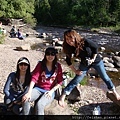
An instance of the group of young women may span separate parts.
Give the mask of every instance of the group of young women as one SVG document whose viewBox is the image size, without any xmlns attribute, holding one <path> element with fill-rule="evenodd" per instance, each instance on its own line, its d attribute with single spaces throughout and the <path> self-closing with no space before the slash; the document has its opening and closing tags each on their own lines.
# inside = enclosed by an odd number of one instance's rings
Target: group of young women
<svg viewBox="0 0 120 120">
<path fill-rule="evenodd" d="M 55 92 L 61 85 L 63 80 L 62 76 L 62 68 L 60 63 L 58 63 L 57 58 L 57 50 L 53 47 L 48 47 L 45 52 L 44 58 L 40 61 L 38 63 L 35 68 L 31 73 L 30 70 L 30 64 L 29 60 L 25 57 L 20 58 L 17 63 L 17 68 L 16 72 L 12 72 L 8 77 L 8 78 L 4 87 L 4 94 L 5 92 L 4 102 L 6 106 L 8 109 L 12 109 L 12 111 L 18 114 L 24 115 L 28 115 L 32 114 L 31 111 L 31 105 L 30 103 L 34 101 L 35 103 L 35 107 L 34 105 L 35 111 L 34 115 L 44 115 L 44 109 L 46 105 L 52 102 L 55 96 Z"/>
<path fill-rule="evenodd" d="M 34 70 L 31 72 L 30 68 L 30 64 L 29 60 L 25 57 L 20 58 L 17 63 L 17 70 L 14 72 L 10 73 L 8 77 L 3 90 L 5 95 L 4 98 L 4 102 L 7 108 L 11 109 L 19 115 L 31 115 L 31 102 L 34 102 L 34 107 L 35 109 L 34 114 L 37 115 L 44 115 L 44 112 L 45 106 L 49 104 L 54 100 L 55 96 L 55 92 L 62 84 L 63 80 L 63 76 L 61 64 L 58 62 L 57 57 L 57 50 L 53 47 L 49 47 L 45 50 L 45 54 L 43 59 L 39 61 Z M 64 32 L 63 51 L 66 55 L 66 62 L 69 67 L 76 75 L 64 89 L 58 101 L 58 104 L 63 107 L 65 106 L 65 99 L 66 95 L 69 95 L 74 88 L 75 87 L 79 84 L 84 77 L 87 71 L 92 67 L 95 69 L 106 84 L 109 90 L 113 91 L 114 94 L 118 100 L 120 99 L 120 95 L 116 92 L 115 87 L 105 70 L 103 62 L 101 58 L 98 53 L 98 48 L 97 44 L 92 41 L 88 39 L 83 38 L 74 30 L 68 30 Z M 77 70 L 72 64 L 71 60 L 73 53 L 75 58 L 76 57 L 80 59 L 80 63 Z"/>
</svg>

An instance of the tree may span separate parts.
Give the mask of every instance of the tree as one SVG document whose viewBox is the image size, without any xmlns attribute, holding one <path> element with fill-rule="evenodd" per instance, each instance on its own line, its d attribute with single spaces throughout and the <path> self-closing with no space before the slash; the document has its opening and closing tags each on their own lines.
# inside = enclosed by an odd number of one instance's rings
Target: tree
<svg viewBox="0 0 120 120">
<path fill-rule="evenodd" d="M 35 20 L 33 16 L 35 8 L 34 10 L 34 0 L 11 0 L 13 1 L 9 0 L 0 0 L 1 3 L 0 8 L 0 12 L 1 10 L 0 15 L 1 17 L 10 18 L 17 18 L 15 19 L 19 18 L 23 18 L 25 21 L 25 22 L 29 23 L 33 22 L 34 24 Z"/>
</svg>

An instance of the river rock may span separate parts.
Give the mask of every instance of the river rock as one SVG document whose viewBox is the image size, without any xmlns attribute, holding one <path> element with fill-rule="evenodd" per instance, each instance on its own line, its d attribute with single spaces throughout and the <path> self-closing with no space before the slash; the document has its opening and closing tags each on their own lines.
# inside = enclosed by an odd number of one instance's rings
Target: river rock
<svg viewBox="0 0 120 120">
<path fill-rule="evenodd" d="M 115 63 L 119 68 L 120 66 L 120 57 L 118 56 L 113 56 L 113 59 Z"/>
<path fill-rule="evenodd" d="M 58 104 L 58 100 L 54 99 L 54 100 L 50 105 L 46 106 L 45 111 L 45 115 L 74 115 L 75 114 L 73 110 L 72 111 L 68 105 L 65 105 L 64 109 L 63 107 L 62 107 Z"/>
<path fill-rule="evenodd" d="M 76 87 L 75 87 L 67 98 L 68 98 L 68 100 L 76 102 L 74 101 L 80 101 L 81 99 L 80 95 L 81 93 L 80 87 L 78 86 Z"/>
<path fill-rule="evenodd" d="M 19 51 L 29 51 L 31 48 L 30 44 L 25 44 L 23 45 L 19 46 L 21 47 L 17 47 L 15 48 Z"/>
</svg>

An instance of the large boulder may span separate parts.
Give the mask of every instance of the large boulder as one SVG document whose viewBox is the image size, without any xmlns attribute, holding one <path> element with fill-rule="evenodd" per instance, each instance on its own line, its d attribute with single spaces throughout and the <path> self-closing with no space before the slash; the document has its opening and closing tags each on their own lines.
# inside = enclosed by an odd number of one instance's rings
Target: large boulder
<svg viewBox="0 0 120 120">
<path fill-rule="evenodd" d="M 25 44 L 23 45 L 22 45 L 18 47 L 15 48 L 19 51 L 29 51 L 31 48 L 30 44 Z"/>
<path fill-rule="evenodd" d="M 66 107 L 62 107 L 58 104 L 58 100 L 54 99 L 54 100 L 50 105 L 46 106 L 45 111 L 45 115 L 74 115 L 75 114 L 73 110 L 71 110 L 71 108 L 67 105 L 64 106 Z"/>
<path fill-rule="evenodd" d="M 81 99 L 81 95 L 80 97 L 81 93 L 80 86 L 79 85 L 73 89 L 69 96 L 67 96 L 68 100 L 70 101 L 74 101 L 74 102 L 82 100 Z"/>
</svg>

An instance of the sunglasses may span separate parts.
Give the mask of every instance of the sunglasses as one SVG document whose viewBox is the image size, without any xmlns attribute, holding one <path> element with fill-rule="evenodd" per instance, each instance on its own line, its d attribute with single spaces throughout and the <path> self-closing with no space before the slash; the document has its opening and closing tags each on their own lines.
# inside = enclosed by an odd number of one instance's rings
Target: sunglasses
<svg viewBox="0 0 120 120">
<path fill-rule="evenodd" d="M 28 66 L 28 64 L 26 63 L 21 63 L 18 65 L 22 66 L 25 65 L 23 66 Z"/>
<path fill-rule="evenodd" d="M 55 56 L 55 52 L 46 52 L 46 55 L 48 56 L 52 55 L 50 56 Z"/>
</svg>

